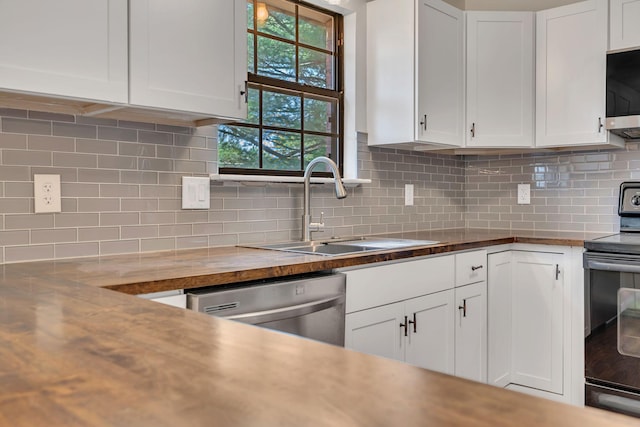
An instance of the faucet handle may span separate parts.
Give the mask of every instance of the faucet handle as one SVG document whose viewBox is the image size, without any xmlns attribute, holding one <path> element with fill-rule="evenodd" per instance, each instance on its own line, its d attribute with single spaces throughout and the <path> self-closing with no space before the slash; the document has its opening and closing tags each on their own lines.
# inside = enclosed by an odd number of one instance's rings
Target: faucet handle
<svg viewBox="0 0 640 427">
<path fill-rule="evenodd" d="M 316 232 L 320 232 L 324 231 L 324 229 L 325 225 L 323 220 L 324 212 L 321 212 L 320 221 L 318 222 L 310 222 L 309 225 L 309 230 L 312 231 Z"/>
</svg>

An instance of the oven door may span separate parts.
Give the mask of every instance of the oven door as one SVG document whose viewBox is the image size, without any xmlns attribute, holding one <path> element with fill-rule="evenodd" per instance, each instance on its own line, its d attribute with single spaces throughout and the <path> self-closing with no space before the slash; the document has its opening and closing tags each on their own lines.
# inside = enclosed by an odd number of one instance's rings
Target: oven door
<svg viewBox="0 0 640 427">
<path fill-rule="evenodd" d="M 632 393 L 639 393 L 638 400 L 640 400 L 640 358 L 619 353 L 618 332 L 618 292 L 620 288 L 640 289 L 640 256 L 602 253 L 586 252 L 584 256 L 585 280 L 585 373 L 587 384 L 587 405 L 605 407 L 597 402 L 620 402 L 620 399 L 606 398 L 601 397 L 606 393 L 606 389 L 614 389 L 625 393 L 625 398 L 635 397 Z M 588 398 L 591 393 L 589 386 L 602 386 L 602 390 L 598 389 L 598 398 Z M 636 416 L 640 416 L 640 405 Z"/>
</svg>

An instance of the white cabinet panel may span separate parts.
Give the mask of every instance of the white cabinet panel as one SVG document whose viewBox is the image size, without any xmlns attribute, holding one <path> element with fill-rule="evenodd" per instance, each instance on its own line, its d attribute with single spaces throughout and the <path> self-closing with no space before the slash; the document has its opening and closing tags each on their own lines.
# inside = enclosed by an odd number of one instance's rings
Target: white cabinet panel
<svg viewBox="0 0 640 427">
<path fill-rule="evenodd" d="M 53 1 L 21 0 L 0 2 L 0 82 L 0 90 L 20 91 L 125 104 L 128 100 L 127 61 L 127 0 L 59 0 Z"/>
<path fill-rule="evenodd" d="M 131 79 L 130 103 L 134 105 L 169 109 L 234 118 L 246 118 L 246 105 L 240 91 L 244 91 L 247 69 L 246 0 L 211 1 L 201 0 L 187 0 L 179 2 L 167 0 L 136 0 L 131 2 L 130 15 L 130 75 Z"/>
<path fill-rule="evenodd" d="M 408 340 L 405 359 L 408 363 L 428 369 L 449 374 L 454 374 L 454 290 L 448 290 L 406 301 L 405 312 L 409 323 Z"/>
<path fill-rule="evenodd" d="M 609 46 L 609 50 L 628 49 L 640 47 L 640 25 L 637 24 L 640 22 L 640 0 L 610 0 L 610 24 L 609 29 L 610 33 Z"/>
<path fill-rule="evenodd" d="M 488 307 L 487 312 L 488 334 L 488 384 L 501 387 L 507 386 L 511 381 L 511 368 L 512 300 L 512 283 L 513 277 L 512 254 L 511 250 L 488 255 Z"/>
<path fill-rule="evenodd" d="M 346 298 L 346 312 L 348 313 L 407 299 L 452 288 L 454 284 L 454 277 L 455 259 L 453 255 L 448 255 L 425 259 L 363 268 L 346 272 L 348 279 L 348 290 Z"/>
<path fill-rule="evenodd" d="M 512 283 L 512 324 L 513 328 L 512 339 L 512 383 L 560 394 L 563 392 L 563 298 L 564 294 L 563 283 L 564 277 L 560 268 L 562 261 L 561 255 L 550 253 L 536 253 L 515 251 L 513 255 L 513 270 L 517 277 Z"/>
<path fill-rule="evenodd" d="M 463 28 L 463 12 L 440 0 L 376 0 L 367 3 L 367 121 L 369 145 L 393 146 L 411 149 L 424 144 L 459 147 L 463 144 L 464 85 Z"/>
<path fill-rule="evenodd" d="M 404 303 L 395 303 L 358 312 L 347 314 L 345 321 L 345 347 L 351 349 L 366 353 L 397 360 L 404 360 L 404 330 L 399 326 L 404 320 Z"/>
<path fill-rule="evenodd" d="M 607 32 L 607 0 L 589 0 L 543 11 L 537 13 L 536 74 L 536 147 L 544 147 L 599 144 L 608 143 L 608 133 L 604 127 L 605 113 L 605 91 Z"/>
<path fill-rule="evenodd" d="M 534 41 L 533 12 L 467 12 L 467 92 L 466 147 L 532 147 L 534 142 Z"/>
<path fill-rule="evenodd" d="M 487 327 L 486 318 L 487 296 L 486 281 L 455 288 L 455 299 L 457 306 L 457 313 L 455 331 L 455 375 L 461 377 L 481 382 L 487 382 Z"/>
<path fill-rule="evenodd" d="M 461 11 L 438 0 L 417 0 L 418 19 L 417 38 L 417 71 L 416 75 L 417 95 L 417 118 L 416 122 L 417 138 L 420 141 L 460 146 L 462 142 L 464 99 L 462 82 L 464 73 L 463 50 L 463 15 Z"/>
<path fill-rule="evenodd" d="M 461 286 L 486 280 L 487 274 L 487 254 L 486 250 L 480 250 L 478 251 L 466 252 L 460 253 L 455 255 L 456 259 L 456 286 Z"/>
</svg>

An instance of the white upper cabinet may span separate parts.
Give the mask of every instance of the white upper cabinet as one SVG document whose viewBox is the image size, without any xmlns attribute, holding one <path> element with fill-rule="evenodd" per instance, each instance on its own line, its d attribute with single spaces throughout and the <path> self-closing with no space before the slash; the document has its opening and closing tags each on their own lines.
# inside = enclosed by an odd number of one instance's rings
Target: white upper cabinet
<svg viewBox="0 0 640 427">
<path fill-rule="evenodd" d="M 388 146 L 411 149 L 426 145 L 450 147 L 460 147 L 463 143 L 464 84 L 463 37 L 463 12 L 440 0 L 375 0 L 367 3 L 367 120 L 369 145 Z"/>
<path fill-rule="evenodd" d="M 242 94 L 247 76 L 246 0 L 211 1 L 207 0 L 187 0 L 178 2 L 167 0 L 133 0 L 130 5 L 130 103 L 134 105 L 208 114 L 221 117 L 246 118 L 246 105 Z"/>
<path fill-rule="evenodd" d="M 471 148 L 502 147 L 532 147 L 534 143 L 534 18 L 533 12 L 467 12 L 467 26 L 466 30 L 467 44 L 466 146 Z"/>
<path fill-rule="evenodd" d="M 615 50 L 636 48 L 640 48 L 640 25 L 637 24 L 640 20 L 640 0 L 610 0 L 610 27 L 609 50 Z"/>
<path fill-rule="evenodd" d="M 28 0 L 0 1 L 0 90 L 25 92 L 116 103 L 126 103 L 128 98 L 127 65 L 127 0 L 62 0 L 50 1 Z"/>
<path fill-rule="evenodd" d="M 589 0 L 543 11 L 537 13 L 536 76 L 536 147 L 554 147 L 601 144 L 609 143 L 609 134 L 604 127 L 605 119 L 605 94 L 608 0 Z"/>
</svg>

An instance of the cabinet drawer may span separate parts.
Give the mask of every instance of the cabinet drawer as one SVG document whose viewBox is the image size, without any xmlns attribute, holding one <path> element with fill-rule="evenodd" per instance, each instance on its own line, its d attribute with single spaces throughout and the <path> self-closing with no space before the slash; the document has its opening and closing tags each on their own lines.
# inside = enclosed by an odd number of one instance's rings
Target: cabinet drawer
<svg viewBox="0 0 640 427">
<path fill-rule="evenodd" d="M 367 268 L 343 272 L 347 275 L 346 308 L 347 313 L 353 312 L 444 290 L 453 288 L 455 279 L 454 271 L 455 263 L 454 255 L 444 256 Z"/>
<path fill-rule="evenodd" d="M 487 253 L 484 249 L 479 251 L 476 251 L 456 254 L 456 264 L 455 268 L 456 274 L 456 287 L 487 280 L 486 279 L 487 271 Z"/>
</svg>

